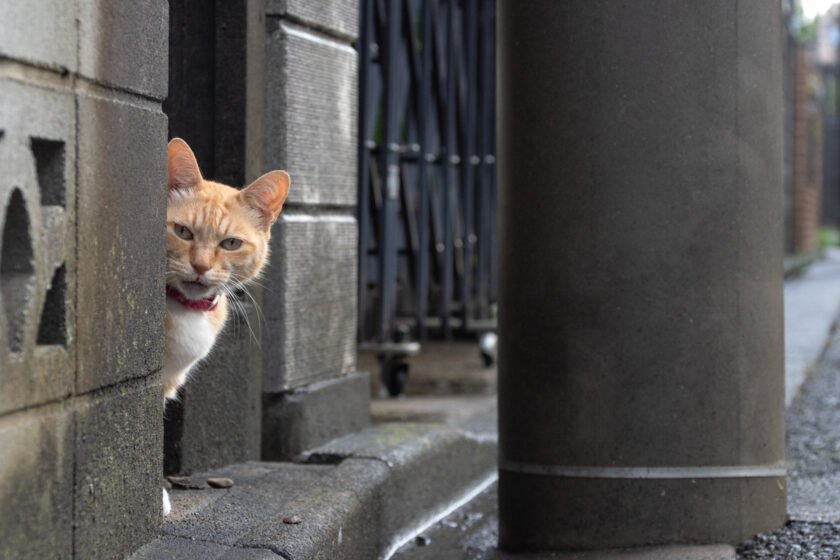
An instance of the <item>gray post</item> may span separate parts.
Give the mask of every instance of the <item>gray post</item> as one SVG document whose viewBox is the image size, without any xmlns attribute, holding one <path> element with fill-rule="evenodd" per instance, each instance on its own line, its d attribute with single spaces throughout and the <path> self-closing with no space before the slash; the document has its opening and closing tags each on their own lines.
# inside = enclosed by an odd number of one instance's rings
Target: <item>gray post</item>
<svg viewBox="0 0 840 560">
<path fill-rule="evenodd" d="M 782 246 L 780 17 L 778 3 L 753 0 L 615 2 L 611 1 L 499 0 L 500 305 L 499 394 L 500 413 L 500 545 L 507 550 L 622 547 L 674 542 L 735 542 L 785 522 Z"/>
</svg>

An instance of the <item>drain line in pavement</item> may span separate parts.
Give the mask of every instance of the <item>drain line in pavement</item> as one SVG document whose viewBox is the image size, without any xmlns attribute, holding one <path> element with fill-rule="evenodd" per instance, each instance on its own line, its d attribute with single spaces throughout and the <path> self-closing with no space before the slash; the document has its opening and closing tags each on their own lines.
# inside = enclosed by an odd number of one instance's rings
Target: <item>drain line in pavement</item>
<svg viewBox="0 0 840 560">
<path fill-rule="evenodd" d="M 423 519 L 413 528 L 409 528 L 404 531 L 397 534 L 393 540 L 390 546 L 380 558 L 382 560 L 387 560 L 391 558 L 395 552 L 406 543 L 421 533 L 465 504 L 469 502 L 498 479 L 498 472 L 494 470 L 492 474 L 482 480 L 461 496 L 461 498 L 450 504 L 444 509 L 429 517 Z"/>
</svg>

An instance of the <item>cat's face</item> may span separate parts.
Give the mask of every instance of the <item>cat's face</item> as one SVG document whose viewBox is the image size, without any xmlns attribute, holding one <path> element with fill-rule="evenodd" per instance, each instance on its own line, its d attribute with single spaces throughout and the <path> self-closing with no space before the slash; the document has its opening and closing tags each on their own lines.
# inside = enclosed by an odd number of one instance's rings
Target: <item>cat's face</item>
<svg viewBox="0 0 840 560">
<path fill-rule="evenodd" d="M 184 141 L 176 138 L 169 143 L 168 155 L 167 258 L 166 284 L 183 293 L 188 299 L 195 300 L 214 297 L 218 294 L 228 293 L 257 276 L 267 262 L 270 228 L 281 208 L 289 188 L 289 177 L 284 171 L 274 171 L 261 177 L 251 185 L 241 191 L 222 184 L 203 180 L 192 152 Z"/>
</svg>

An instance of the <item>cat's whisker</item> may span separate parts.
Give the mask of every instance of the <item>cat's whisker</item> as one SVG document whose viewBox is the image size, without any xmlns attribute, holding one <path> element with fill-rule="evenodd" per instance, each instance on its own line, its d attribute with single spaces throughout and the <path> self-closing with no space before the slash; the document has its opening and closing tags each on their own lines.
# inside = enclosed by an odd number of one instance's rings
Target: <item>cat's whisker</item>
<svg viewBox="0 0 840 560">
<path fill-rule="evenodd" d="M 258 342 L 258 340 L 251 326 L 247 310 L 244 305 L 235 292 L 229 285 L 221 285 L 220 287 L 227 296 L 228 301 L 234 313 L 238 316 L 242 318 L 248 328 L 252 338 Z M 239 321 L 234 322 L 234 329 L 238 328 Z M 238 335 L 236 329 L 234 332 L 234 336 Z"/>
<path fill-rule="evenodd" d="M 260 282 L 257 278 L 253 278 L 249 279 L 239 276 L 231 272 L 229 277 L 240 284 L 244 285 L 248 285 L 252 284 L 256 285 L 260 287 L 264 290 L 270 292 L 274 291 Z"/>
<path fill-rule="evenodd" d="M 236 301 L 234 296 L 227 286 L 221 285 L 220 287 L 223 292 L 224 293 L 234 315 L 238 315 L 239 312 L 236 306 Z M 234 317 L 233 324 L 233 334 L 234 338 L 238 338 L 239 332 L 239 326 L 238 321 Z"/>
<path fill-rule="evenodd" d="M 251 301 L 256 312 L 259 326 L 261 328 L 264 323 L 265 325 L 265 318 L 262 312 L 260 307 L 255 299 L 248 289 L 247 286 L 240 282 L 233 280 L 233 282 L 237 288 L 243 292 Z"/>
<path fill-rule="evenodd" d="M 237 296 L 233 289 L 228 286 L 223 286 L 228 294 L 229 301 L 231 301 L 237 312 L 242 318 L 249 331 L 252 338 L 257 345 L 258 349 L 260 346 L 260 341 L 253 329 L 251 325 L 249 315 L 244 304 Z M 245 291 L 245 292 L 251 298 L 250 294 Z"/>
</svg>

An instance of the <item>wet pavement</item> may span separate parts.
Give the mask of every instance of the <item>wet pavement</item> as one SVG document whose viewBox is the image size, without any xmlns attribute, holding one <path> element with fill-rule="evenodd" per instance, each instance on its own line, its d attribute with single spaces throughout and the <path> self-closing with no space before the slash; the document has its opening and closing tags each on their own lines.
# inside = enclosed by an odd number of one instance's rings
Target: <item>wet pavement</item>
<svg viewBox="0 0 840 560">
<path fill-rule="evenodd" d="M 478 341 L 460 341 L 445 342 L 435 341 L 422 342 L 419 354 L 408 359 L 409 371 L 404 394 L 409 397 L 449 397 L 463 395 L 473 395 L 494 396 L 496 392 L 496 368 L 486 366 L 481 358 Z M 380 382 L 380 368 L 375 352 L 361 350 L 358 354 L 358 370 L 371 372 L 371 381 L 374 398 L 387 399 L 386 393 Z"/>
</svg>

